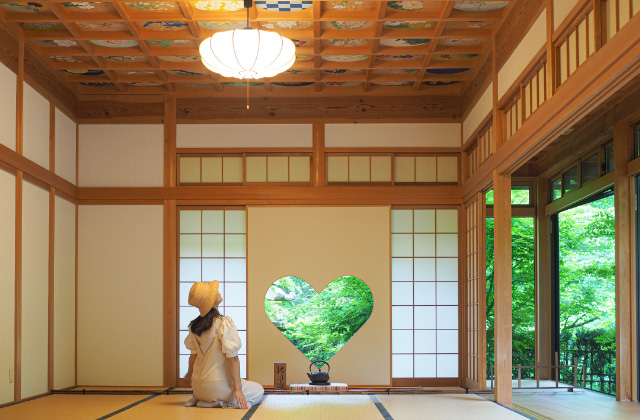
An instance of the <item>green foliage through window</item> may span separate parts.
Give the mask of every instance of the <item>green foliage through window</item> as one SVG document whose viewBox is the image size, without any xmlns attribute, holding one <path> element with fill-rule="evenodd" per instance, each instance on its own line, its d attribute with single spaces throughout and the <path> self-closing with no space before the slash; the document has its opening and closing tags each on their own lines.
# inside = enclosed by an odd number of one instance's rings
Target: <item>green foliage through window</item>
<svg viewBox="0 0 640 420">
<path fill-rule="evenodd" d="M 577 357 L 579 365 L 586 364 L 587 388 L 615 395 L 615 234 L 614 197 L 612 195 L 562 212 L 558 215 L 559 233 L 559 290 L 560 354 L 561 364 L 573 364 L 573 359 Z M 569 383 L 573 382 L 572 372 L 561 372 L 561 381 Z"/>
<path fill-rule="evenodd" d="M 511 205 L 530 205 L 530 186 L 526 185 L 516 185 L 512 186 L 511 193 Z M 494 190 L 490 188 L 486 193 L 485 197 L 487 205 L 494 205 Z"/>
<path fill-rule="evenodd" d="M 310 361 L 319 360 L 327 361 L 341 349 L 346 343 L 368 320 L 373 310 L 373 296 L 368 285 L 356 277 L 350 276 L 339 277 L 332 282 L 319 294 L 303 279 L 291 275 L 279 279 L 270 286 L 266 294 L 264 305 L 267 317 Z"/>
<path fill-rule="evenodd" d="M 513 324 L 512 337 L 513 354 L 512 365 L 535 366 L 535 291 L 534 218 L 512 218 L 512 320 Z M 487 302 L 486 314 L 487 326 L 487 374 L 490 375 L 490 367 L 494 365 L 495 350 L 494 343 L 494 219 L 489 217 L 486 221 L 486 284 L 487 290 L 486 294 Z M 523 378 L 534 378 L 534 369 L 526 369 L 522 371 Z"/>
</svg>

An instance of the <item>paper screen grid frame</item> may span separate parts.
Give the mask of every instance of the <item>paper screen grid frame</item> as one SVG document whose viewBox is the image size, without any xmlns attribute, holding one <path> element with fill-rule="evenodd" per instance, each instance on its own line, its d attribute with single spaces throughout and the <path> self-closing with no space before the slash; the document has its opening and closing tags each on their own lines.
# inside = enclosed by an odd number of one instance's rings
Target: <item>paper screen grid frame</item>
<svg viewBox="0 0 640 420">
<path fill-rule="evenodd" d="M 184 377 L 187 371 L 190 352 L 184 345 L 190 321 L 199 315 L 197 308 L 189 306 L 188 301 L 189 290 L 195 281 L 219 281 L 219 292 L 224 298 L 219 307 L 220 313 L 233 319 L 243 344 L 239 353 L 241 377 L 246 379 L 247 324 L 246 309 L 246 210 L 238 210 L 206 208 L 191 209 L 186 207 L 179 209 L 179 305 L 179 355 L 179 367 L 180 377 Z"/>
</svg>

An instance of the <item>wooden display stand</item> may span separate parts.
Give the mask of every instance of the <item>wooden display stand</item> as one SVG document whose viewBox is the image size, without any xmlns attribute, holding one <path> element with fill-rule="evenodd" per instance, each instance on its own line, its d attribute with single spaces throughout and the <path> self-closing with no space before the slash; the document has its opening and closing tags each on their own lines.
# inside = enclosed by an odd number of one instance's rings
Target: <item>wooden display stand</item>
<svg viewBox="0 0 640 420">
<path fill-rule="evenodd" d="M 308 383 L 304 383 L 290 384 L 289 390 L 293 390 L 298 391 L 348 391 L 348 384 L 344 383 L 339 383 L 335 382 L 328 385 L 311 385 Z"/>
</svg>

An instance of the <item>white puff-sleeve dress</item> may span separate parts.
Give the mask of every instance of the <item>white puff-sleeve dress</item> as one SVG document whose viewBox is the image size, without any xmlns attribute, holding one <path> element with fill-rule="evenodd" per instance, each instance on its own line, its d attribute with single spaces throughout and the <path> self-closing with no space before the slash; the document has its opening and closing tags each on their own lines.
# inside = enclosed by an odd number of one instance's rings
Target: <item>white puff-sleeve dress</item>
<svg viewBox="0 0 640 420">
<path fill-rule="evenodd" d="M 184 343 L 191 353 L 197 354 L 192 373 L 192 382 L 193 394 L 198 400 L 212 402 L 217 401 L 227 403 L 236 403 L 231 372 L 226 359 L 237 356 L 242 344 L 235 325 L 231 318 L 220 316 L 215 319 L 211 328 L 198 336 L 190 331 Z M 242 390 L 248 404 L 256 404 L 260 402 L 264 393 L 263 387 L 258 383 L 242 379 Z"/>
</svg>

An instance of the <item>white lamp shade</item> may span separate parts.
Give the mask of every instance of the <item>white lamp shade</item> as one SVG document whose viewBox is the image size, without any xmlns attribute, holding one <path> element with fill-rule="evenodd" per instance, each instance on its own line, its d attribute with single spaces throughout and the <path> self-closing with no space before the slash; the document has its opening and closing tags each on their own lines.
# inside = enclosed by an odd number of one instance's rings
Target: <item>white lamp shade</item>
<svg viewBox="0 0 640 420">
<path fill-rule="evenodd" d="M 247 28 L 216 33 L 203 41 L 199 48 L 203 64 L 212 71 L 227 77 L 232 77 L 242 79 L 256 79 L 264 77 L 271 77 L 290 68 L 295 60 L 295 46 L 292 41 L 273 32 Z"/>
</svg>

